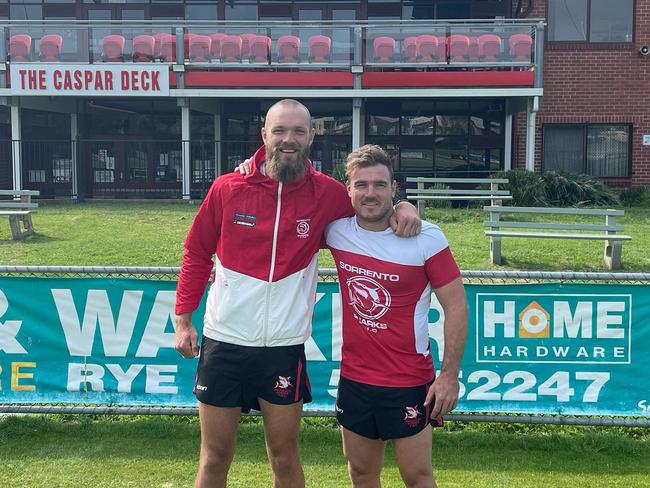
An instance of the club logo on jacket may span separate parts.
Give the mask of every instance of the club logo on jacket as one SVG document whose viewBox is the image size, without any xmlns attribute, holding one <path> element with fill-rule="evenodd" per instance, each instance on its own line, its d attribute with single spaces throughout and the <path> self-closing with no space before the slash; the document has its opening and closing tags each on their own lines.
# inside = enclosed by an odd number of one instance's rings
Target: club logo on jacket
<svg viewBox="0 0 650 488">
<path fill-rule="evenodd" d="M 283 376 L 279 375 L 275 385 L 274 390 L 277 395 L 281 397 L 287 397 L 291 393 L 293 386 L 291 383 L 291 376 Z"/>
<path fill-rule="evenodd" d="M 386 324 L 374 322 L 380 318 L 388 312 L 391 302 L 391 297 L 387 289 L 373 279 L 362 276 L 355 276 L 346 281 L 349 303 L 358 315 L 357 319 L 364 325 L 376 329 L 383 329 L 388 328 Z"/>
<path fill-rule="evenodd" d="M 235 224 L 252 227 L 256 225 L 256 215 L 247 214 L 242 212 L 235 212 L 233 221 Z"/>
<path fill-rule="evenodd" d="M 403 420 L 405 424 L 410 427 L 414 427 L 418 426 L 420 422 L 419 418 L 422 414 L 416 406 L 411 407 L 409 406 L 405 407 L 405 416 Z"/>
<path fill-rule="evenodd" d="M 307 238 L 309 237 L 310 227 L 309 223 L 311 219 L 300 219 L 296 220 L 296 227 L 297 237 L 300 238 Z"/>
</svg>

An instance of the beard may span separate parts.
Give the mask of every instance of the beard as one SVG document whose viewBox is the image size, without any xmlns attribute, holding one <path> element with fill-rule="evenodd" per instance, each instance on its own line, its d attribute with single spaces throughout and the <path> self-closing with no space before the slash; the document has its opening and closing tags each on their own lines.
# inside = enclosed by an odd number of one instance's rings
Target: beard
<svg viewBox="0 0 650 488">
<path fill-rule="evenodd" d="M 284 182 L 292 182 L 298 180 L 304 173 L 307 167 L 310 146 L 302 146 L 295 144 L 290 144 L 284 145 L 280 144 L 273 147 L 266 146 L 266 172 L 269 177 L 277 181 Z M 294 149 L 297 151 L 292 154 L 284 154 L 281 150 Z"/>
</svg>

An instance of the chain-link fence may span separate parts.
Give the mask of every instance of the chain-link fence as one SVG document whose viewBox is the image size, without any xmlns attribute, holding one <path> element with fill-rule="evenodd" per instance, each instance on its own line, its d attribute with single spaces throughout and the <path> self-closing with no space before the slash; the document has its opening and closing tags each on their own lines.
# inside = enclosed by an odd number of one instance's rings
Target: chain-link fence
<svg viewBox="0 0 650 488">
<path fill-rule="evenodd" d="M 489 285 L 494 284 L 584 284 L 601 283 L 621 285 L 650 285 L 650 273 L 611 273 L 520 271 L 472 271 L 462 271 L 463 280 L 467 284 Z M 127 278 L 153 280 L 176 281 L 179 271 L 178 267 L 91 266 L 90 266 L 0 266 L 0 277 L 81 278 Z M 645 416 L 632 416 L 628 417 L 596 415 L 532 414 L 521 414 L 497 412 L 479 412 L 475 413 L 449 414 L 447 420 L 530 423 L 537 424 L 593 425 L 620 426 L 650 426 L 650 412 L 646 412 Z M 126 414 L 193 415 L 197 414 L 197 407 L 185 407 L 137 406 L 57 403 L 39 404 L 22 404 L 0 403 L 0 413 L 63 413 L 86 414 Z M 337 277 L 335 269 L 320 269 L 319 278 L 321 282 L 336 282 Z M 333 416 L 333 411 L 311 411 L 304 412 L 308 416 Z M 650 327 L 650 324 L 638 323 L 635 327 Z"/>
</svg>

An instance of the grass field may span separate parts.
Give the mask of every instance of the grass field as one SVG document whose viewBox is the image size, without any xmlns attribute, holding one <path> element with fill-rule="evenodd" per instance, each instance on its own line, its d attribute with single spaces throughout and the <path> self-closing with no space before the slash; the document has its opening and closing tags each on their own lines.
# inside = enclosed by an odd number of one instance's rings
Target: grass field
<svg viewBox="0 0 650 488">
<path fill-rule="evenodd" d="M 43 204 L 33 218 L 37 234 L 23 242 L 11 241 L 8 222 L 0 221 L 0 265 L 110 265 L 179 266 L 183 241 L 198 206 L 180 203 L 99 203 L 93 202 L 78 204 Z M 502 247 L 504 266 L 492 266 L 489 261 L 489 239 L 484 236 L 485 211 L 475 209 L 428 209 L 428 220 L 441 226 L 462 269 L 502 269 L 604 271 L 602 260 L 604 243 L 600 241 L 581 241 L 562 239 L 504 239 Z M 629 208 L 621 222 L 632 239 L 623 246 L 623 271 L 650 272 L 650 209 L 646 208 Z M 323 251 L 319 262 L 322 267 L 334 267 L 329 252 Z"/>
<path fill-rule="evenodd" d="M 191 486 L 197 464 L 199 431 L 196 419 L 183 417 L 167 418 L 140 417 L 134 418 L 59 416 L 0 417 L 0 487 L 91 487 L 96 488 L 135 487 L 139 488 L 154 487 L 171 488 Z M 650 437 L 638 429 L 625 431 L 591 428 L 577 428 L 496 426 L 487 424 L 434 433 L 434 469 L 440 487 L 511 487 L 515 488 L 592 487 L 600 486 L 634 488 L 647 488 L 650 475 Z M 308 488 L 335 488 L 349 486 L 345 464 L 340 450 L 339 433 L 332 419 L 305 419 L 301 437 L 301 450 Z M 271 473 L 265 458 L 262 428 L 258 419 L 245 419 L 240 427 L 235 461 L 232 467 L 229 486 L 237 488 L 270 487 Z M 383 476 L 383 487 L 402 487 L 392 451 L 388 448 Z"/>
<path fill-rule="evenodd" d="M 197 465 L 199 433 L 196 418 L 179 417 L 23 416 L 0 416 L 0 487 L 91 487 L 95 488 L 150 487 L 173 488 L 191 486 Z M 650 429 L 632 429 L 448 423 L 445 429 L 435 433 L 433 463 L 439 487 L 555 488 L 604 486 L 638 488 L 650 487 Z M 11 241 L 8 222 L 0 220 L 0 265 L 106 265 L 179 266 L 183 240 L 198 206 L 179 203 L 93 202 L 73 205 L 45 203 L 33 217 L 37 234 L 23 242 Z M 484 235 L 482 210 L 429 210 L 428 219 L 442 226 L 462 269 L 525 269 L 602 271 L 602 242 L 505 239 L 503 245 L 504 267 L 489 265 L 488 240 Z M 335 488 L 349 486 L 337 428 L 331 418 L 303 420 L 301 446 L 308 487 Z M 236 457 L 231 471 L 230 487 L 269 487 L 271 476 L 264 449 L 262 428 L 257 418 L 246 418 L 240 427 Z M 623 271 L 650 271 L 650 208 L 626 209 L 625 232 L 634 238 L 623 246 Z M 389 449 L 383 476 L 383 487 L 402 487 L 394 458 Z M 320 253 L 321 267 L 334 266 L 328 252 Z"/>
</svg>

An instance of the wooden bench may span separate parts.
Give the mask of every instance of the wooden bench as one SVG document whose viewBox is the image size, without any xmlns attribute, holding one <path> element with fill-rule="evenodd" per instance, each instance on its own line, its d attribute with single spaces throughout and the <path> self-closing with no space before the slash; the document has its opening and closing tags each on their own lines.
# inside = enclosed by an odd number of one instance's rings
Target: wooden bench
<svg viewBox="0 0 650 488">
<path fill-rule="evenodd" d="M 425 218 L 425 200 L 490 200 L 492 205 L 501 205 L 502 200 L 510 200 L 512 197 L 508 190 L 498 190 L 498 184 L 508 184 L 509 180 L 504 178 L 442 178 L 410 177 L 406 179 L 406 183 L 416 183 L 418 188 L 406 188 L 406 198 L 409 200 L 416 200 L 419 214 L 421 218 Z M 425 186 L 437 185 L 472 185 L 471 189 L 457 188 L 426 188 Z M 489 185 L 489 188 L 481 188 L 482 185 Z"/>
<path fill-rule="evenodd" d="M 624 216 L 624 210 L 567 208 L 484 206 L 484 210 L 489 213 L 489 220 L 483 224 L 491 229 L 485 231 L 485 235 L 490 237 L 490 252 L 491 262 L 495 264 L 501 264 L 501 239 L 506 237 L 541 238 L 582 239 L 589 240 L 605 240 L 604 261 L 606 267 L 611 270 L 620 268 L 623 241 L 630 240 L 631 236 L 616 234 L 623 231 L 623 226 L 616 223 L 616 217 Z M 527 214 L 553 216 L 557 215 L 605 217 L 605 224 L 565 223 L 539 222 L 521 220 L 515 221 L 504 221 L 499 218 L 505 214 Z M 543 232 L 549 230 L 557 232 Z"/>
<path fill-rule="evenodd" d="M 34 190 L 0 190 L 0 197 L 5 196 L 13 197 L 13 200 L 0 200 L 0 215 L 4 215 L 8 216 L 13 240 L 21 240 L 34 233 L 34 228 L 32 222 L 31 215 L 39 205 L 31 200 L 31 196 L 38 196 L 41 192 Z"/>
</svg>

